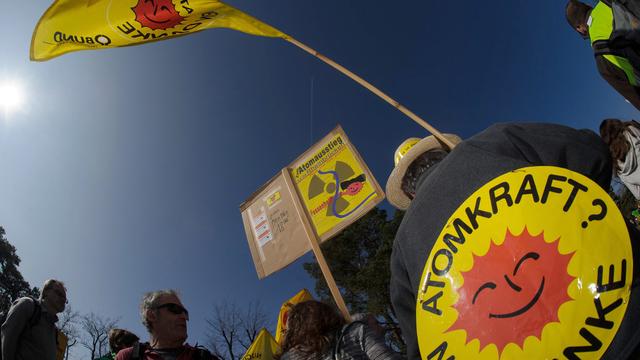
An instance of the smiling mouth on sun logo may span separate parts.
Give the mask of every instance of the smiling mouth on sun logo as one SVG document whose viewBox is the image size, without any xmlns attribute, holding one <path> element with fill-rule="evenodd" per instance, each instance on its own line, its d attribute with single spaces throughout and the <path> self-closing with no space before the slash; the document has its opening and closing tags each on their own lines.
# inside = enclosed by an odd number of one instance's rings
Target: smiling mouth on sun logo
<svg viewBox="0 0 640 360">
<path fill-rule="evenodd" d="M 171 0 L 138 0 L 138 3 L 132 9 L 136 16 L 136 21 L 144 27 L 154 30 L 164 30 L 172 28 L 180 24 L 185 18 L 177 11 L 175 6 Z"/>
<path fill-rule="evenodd" d="M 544 239 L 543 233 L 532 235 L 526 229 L 519 235 L 514 235 L 508 229 L 502 245 L 496 245 L 492 242 L 487 253 L 482 256 L 474 256 L 473 267 L 468 271 L 462 273 L 464 284 L 458 291 L 459 300 L 453 307 L 458 311 L 458 317 L 448 331 L 466 330 L 468 340 L 479 339 L 481 348 L 494 343 L 500 353 L 509 342 L 523 347 L 524 340 L 530 336 L 540 337 L 543 329 L 549 323 L 558 322 L 558 311 L 561 305 L 571 300 L 567 290 L 574 278 L 566 272 L 573 253 L 561 254 L 558 250 L 559 239 L 548 243 Z"/>
</svg>

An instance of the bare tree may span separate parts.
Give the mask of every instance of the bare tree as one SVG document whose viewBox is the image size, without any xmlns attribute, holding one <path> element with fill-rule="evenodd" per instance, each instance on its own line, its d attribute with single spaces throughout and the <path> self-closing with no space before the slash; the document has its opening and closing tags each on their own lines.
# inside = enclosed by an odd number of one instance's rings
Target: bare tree
<svg viewBox="0 0 640 360">
<path fill-rule="evenodd" d="M 209 331 L 209 344 L 214 354 L 219 357 L 226 360 L 238 360 L 250 346 L 257 336 L 260 330 L 267 325 L 267 317 L 258 301 L 250 303 L 247 309 L 243 311 L 234 303 L 223 302 L 214 306 L 213 318 L 207 320 Z"/>
<path fill-rule="evenodd" d="M 105 355 L 108 351 L 108 331 L 117 326 L 118 319 L 113 319 L 102 317 L 94 313 L 90 313 L 82 316 L 81 315 L 80 322 L 81 327 L 84 331 L 84 335 L 79 340 L 80 343 L 91 352 L 91 359 L 97 358 Z"/>
<path fill-rule="evenodd" d="M 68 360 L 69 358 L 70 349 L 75 346 L 78 342 L 80 338 L 80 332 L 78 326 L 80 319 L 80 315 L 77 311 L 73 311 L 70 305 L 66 305 L 64 312 L 59 316 L 59 320 L 57 324 L 58 328 L 65 334 L 68 340 L 64 358 Z"/>
<path fill-rule="evenodd" d="M 259 301 L 251 301 L 245 312 L 241 314 L 241 324 L 244 335 L 239 337 L 238 340 L 246 351 L 255 340 L 261 329 L 267 327 L 267 317 Z"/>
</svg>

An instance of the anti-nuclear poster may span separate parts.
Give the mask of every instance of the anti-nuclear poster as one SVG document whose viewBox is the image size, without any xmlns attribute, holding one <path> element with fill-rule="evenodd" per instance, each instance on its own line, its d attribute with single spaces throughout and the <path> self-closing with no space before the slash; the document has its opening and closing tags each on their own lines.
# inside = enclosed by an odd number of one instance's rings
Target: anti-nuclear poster
<svg viewBox="0 0 640 360">
<path fill-rule="evenodd" d="M 631 245 L 624 219 L 610 196 L 597 184 L 581 174 L 557 167 L 540 166 L 523 168 L 506 173 L 490 181 L 469 196 L 450 217 L 431 250 L 423 270 L 416 303 L 416 322 L 420 351 L 424 359 L 600 359 L 611 343 L 627 311 L 634 268 Z"/>
<path fill-rule="evenodd" d="M 288 175 L 284 170 L 272 179 L 245 202 L 240 207 L 249 245 L 259 279 L 281 269 L 306 253 L 310 249 L 309 240 L 304 229 L 302 220 L 297 214 L 294 203 L 295 191 L 288 186 L 286 179 Z"/>
<path fill-rule="evenodd" d="M 257 273 L 261 279 L 281 269 L 311 250 L 311 241 L 326 241 L 365 214 L 384 199 L 384 193 L 340 126 L 339 126 L 264 185 L 240 206 L 245 230 Z"/>
<path fill-rule="evenodd" d="M 384 193 L 364 162 L 340 126 L 338 126 L 290 165 L 289 170 L 303 205 L 317 235 L 323 241 L 335 235 L 374 207 L 384 199 Z"/>
</svg>

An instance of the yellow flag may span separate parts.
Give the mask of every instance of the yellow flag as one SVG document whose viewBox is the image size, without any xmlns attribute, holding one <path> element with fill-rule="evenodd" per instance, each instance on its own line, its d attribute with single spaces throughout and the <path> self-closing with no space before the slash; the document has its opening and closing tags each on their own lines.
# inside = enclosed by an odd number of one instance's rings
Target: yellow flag
<svg viewBox="0 0 640 360">
<path fill-rule="evenodd" d="M 285 334 L 287 326 L 288 315 L 289 311 L 293 305 L 297 304 L 304 301 L 313 300 L 313 297 L 307 289 L 303 289 L 282 305 L 279 315 L 278 320 L 276 332 L 276 343 L 281 344 Z"/>
<path fill-rule="evenodd" d="M 56 0 L 43 15 L 36 27 L 33 34 L 30 54 L 31 60 L 44 61 L 72 51 L 100 49 L 134 45 L 180 36 L 212 28 L 228 28 L 254 35 L 262 36 L 287 38 L 286 34 L 228 5 L 216 0 Z"/>
<path fill-rule="evenodd" d="M 271 334 L 267 330 L 263 328 L 258 335 L 245 354 L 240 360 L 273 360 L 274 356 L 279 349 L 278 345 Z"/>
</svg>

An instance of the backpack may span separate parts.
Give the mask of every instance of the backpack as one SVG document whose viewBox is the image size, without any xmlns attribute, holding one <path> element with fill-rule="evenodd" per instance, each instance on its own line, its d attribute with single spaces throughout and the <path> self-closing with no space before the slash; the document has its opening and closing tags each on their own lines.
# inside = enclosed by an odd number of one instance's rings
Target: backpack
<svg viewBox="0 0 640 360">
<path fill-rule="evenodd" d="M 192 358 L 192 360 L 220 360 L 218 357 L 210 353 L 206 348 L 196 345 L 193 349 L 195 351 L 195 355 Z M 135 343 L 133 347 L 133 351 L 132 353 L 131 360 L 136 360 L 143 359 L 145 351 L 149 349 L 149 343 Z"/>
<path fill-rule="evenodd" d="M 36 300 L 32 298 L 28 298 L 34 303 L 34 308 L 27 325 L 23 330 L 22 333 L 30 329 L 34 326 L 39 322 L 41 318 L 42 310 L 40 303 Z M 0 313 L 0 326 L 5 322 L 8 316 L 8 311 Z M 2 360 L 2 354 L 1 341 L 0 344 L 0 360 Z M 12 303 L 11 307 L 15 306 L 20 299 L 18 299 Z"/>
</svg>

